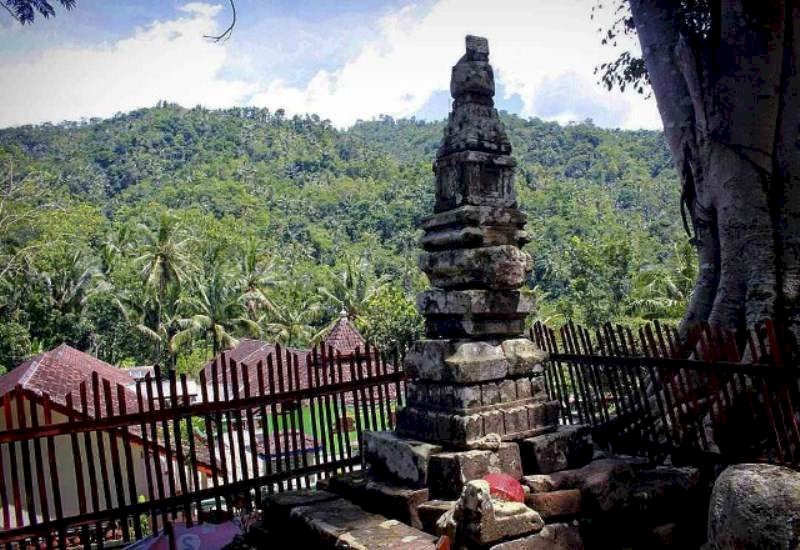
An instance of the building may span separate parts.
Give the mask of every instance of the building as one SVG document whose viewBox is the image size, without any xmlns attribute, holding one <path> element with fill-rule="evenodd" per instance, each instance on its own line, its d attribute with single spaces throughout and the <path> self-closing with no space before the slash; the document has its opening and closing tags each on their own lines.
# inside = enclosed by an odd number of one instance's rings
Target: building
<svg viewBox="0 0 800 550">
<path fill-rule="evenodd" d="M 259 364 L 265 393 L 270 393 L 272 387 L 275 392 L 309 388 L 323 382 L 325 373 L 318 368 L 327 366 L 326 358 L 330 351 L 342 358 L 343 364 L 349 366 L 349 362 L 357 356 L 357 351 L 363 354 L 367 342 L 343 311 L 339 318 L 326 335 L 316 350 L 316 363 L 314 350 L 295 348 L 281 348 L 280 359 L 275 344 L 259 340 L 243 339 L 234 347 L 222 353 L 207 363 L 203 368 L 209 400 L 227 400 L 233 397 L 234 386 L 243 395 L 245 373 L 251 394 L 259 390 Z M 337 372 L 332 374 L 328 370 L 327 375 L 338 381 L 348 381 L 352 378 L 348 368 L 343 368 L 340 380 Z M 236 365 L 235 370 L 231 370 L 231 365 Z"/>
<path fill-rule="evenodd" d="M 54 349 L 31 358 L 0 378 L 0 398 L 7 414 L 0 415 L 0 431 L 38 424 L 45 425 L 44 400 L 50 398 L 53 424 L 77 420 L 96 419 L 109 416 L 106 404 L 111 404 L 111 415 L 120 413 L 121 396 L 127 413 L 140 411 L 133 378 L 125 371 L 62 343 Z M 131 501 L 126 456 L 126 439 L 129 443 L 136 496 L 148 495 L 143 438 L 138 426 L 128 428 L 121 436 L 113 437 L 105 432 L 99 440 L 97 432 L 85 432 L 89 437 L 88 445 L 84 435 L 76 439 L 82 469 L 83 493 L 86 497 L 87 511 L 95 510 L 93 499 L 96 494 L 98 509 L 118 506 Z M 80 513 L 78 477 L 72 439 L 69 434 L 53 437 L 63 512 L 65 516 Z M 31 456 L 23 456 L 24 448 L 29 444 L 16 443 L 0 447 L 0 460 L 5 480 L 13 480 L 12 451 L 17 465 L 31 461 Z M 46 458 L 43 465 L 48 509 L 54 511 L 54 492 L 49 485 L 52 478 Z M 112 445 L 116 445 L 123 495 L 118 495 L 116 489 Z M 168 486 L 165 448 L 160 444 L 155 446 L 161 465 L 164 487 Z M 37 477 L 34 473 L 32 477 L 32 496 L 37 511 L 42 509 Z M 3 502 L 10 502 L 12 523 L 16 514 L 11 484 L 7 482 L 1 490 L 7 491 Z M 202 487 L 206 484 L 210 469 L 207 463 L 197 465 Z M 19 479 L 20 501 L 24 504 L 28 497 L 24 483 Z M 102 388 L 107 383 L 112 391 L 108 401 Z M 155 462 L 150 455 L 151 475 L 156 476 Z M 27 511 L 23 509 L 23 525 L 30 522 Z M 93 380 L 96 376 L 99 391 L 95 394 Z M 100 446 L 104 447 L 104 457 L 100 452 Z M 197 457 L 204 456 L 201 448 Z"/>
</svg>

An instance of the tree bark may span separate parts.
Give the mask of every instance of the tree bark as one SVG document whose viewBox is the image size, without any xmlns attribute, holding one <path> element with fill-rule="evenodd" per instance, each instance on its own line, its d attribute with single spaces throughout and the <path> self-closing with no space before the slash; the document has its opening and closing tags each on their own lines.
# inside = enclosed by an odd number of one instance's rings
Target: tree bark
<svg viewBox="0 0 800 550">
<path fill-rule="evenodd" d="M 729 328 L 749 327 L 768 317 L 789 324 L 796 333 L 800 323 L 797 298 L 800 293 L 800 167 L 800 78 L 797 73 L 800 41 L 794 28 L 798 20 L 798 0 L 721 0 L 711 3 L 711 27 L 703 38 L 682 33 L 680 3 L 672 0 L 630 0 L 630 8 L 664 126 L 664 131 L 683 185 L 682 199 L 690 217 L 699 259 L 698 279 L 682 327 L 684 332 L 703 320 Z"/>
</svg>

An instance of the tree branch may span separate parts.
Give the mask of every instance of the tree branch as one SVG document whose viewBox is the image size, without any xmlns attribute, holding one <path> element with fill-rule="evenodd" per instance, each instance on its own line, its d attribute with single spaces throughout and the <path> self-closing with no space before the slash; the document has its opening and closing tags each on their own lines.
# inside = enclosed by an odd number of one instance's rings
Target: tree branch
<svg viewBox="0 0 800 550">
<path fill-rule="evenodd" d="M 229 0 L 231 8 L 232 14 L 232 18 L 230 24 L 221 34 L 217 35 L 204 35 L 204 38 L 208 39 L 216 43 L 227 41 L 230 37 L 235 26 L 237 21 L 237 15 L 235 3 L 235 0 Z"/>
</svg>

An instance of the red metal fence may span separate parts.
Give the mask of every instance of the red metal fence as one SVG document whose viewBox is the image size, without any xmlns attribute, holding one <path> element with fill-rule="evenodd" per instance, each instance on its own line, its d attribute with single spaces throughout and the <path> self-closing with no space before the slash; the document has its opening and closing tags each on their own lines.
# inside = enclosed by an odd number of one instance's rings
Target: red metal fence
<svg viewBox="0 0 800 550">
<path fill-rule="evenodd" d="M 202 522 L 206 510 L 258 506 L 263 493 L 311 485 L 316 479 L 359 466 L 361 431 L 391 429 L 399 397 L 404 395 L 405 375 L 399 353 L 390 356 L 369 346 L 344 359 L 330 349 L 315 348 L 303 362 L 297 354 L 280 349 L 254 365 L 238 364 L 221 354 L 200 378 L 201 399 L 191 403 L 186 376 L 169 372 L 161 382 L 148 377 L 133 388 L 115 387 L 95 375 L 91 384 L 82 383 L 77 396 L 69 395 L 65 406 L 18 387 L 3 398 L 1 410 L 7 429 L 0 433 L 0 545 L 16 543 L 38 547 L 101 546 L 110 539 L 135 540 L 178 522 Z"/>
<path fill-rule="evenodd" d="M 800 464 L 800 431 L 798 427 L 800 407 L 800 373 L 797 344 L 791 334 L 767 321 L 748 331 L 731 332 L 706 324 L 698 326 L 682 339 L 674 329 L 657 324 L 644 326 L 635 332 L 629 328 L 609 324 L 592 331 L 569 322 L 557 331 L 538 323 L 531 328 L 530 337 L 541 347 L 549 351 L 550 359 L 546 365 L 547 388 L 551 398 L 559 400 L 562 406 L 562 423 L 590 423 L 597 438 L 617 451 L 696 462 L 707 459 L 721 462 L 762 461 L 795 465 Z"/>
</svg>

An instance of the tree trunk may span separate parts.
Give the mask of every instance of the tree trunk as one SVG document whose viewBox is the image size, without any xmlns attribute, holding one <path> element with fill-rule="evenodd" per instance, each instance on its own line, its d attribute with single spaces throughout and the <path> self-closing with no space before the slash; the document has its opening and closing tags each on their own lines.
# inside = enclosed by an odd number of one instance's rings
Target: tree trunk
<svg viewBox="0 0 800 550">
<path fill-rule="evenodd" d="M 800 326 L 800 189 L 800 76 L 797 72 L 800 38 L 794 26 L 798 23 L 798 0 L 718 0 L 711 3 L 711 27 L 702 39 L 682 34 L 680 3 L 673 0 L 630 0 L 630 8 L 664 126 L 664 131 L 683 184 L 682 200 L 688 212 L 699 257 L 698 279 L 682 328 L 684 332 L 704 320 L 728 328 L 742 328 L 770 317 L 786 324 L 797 334 Z"/>
</svg>

